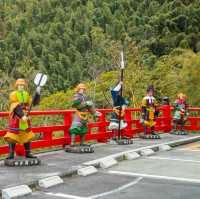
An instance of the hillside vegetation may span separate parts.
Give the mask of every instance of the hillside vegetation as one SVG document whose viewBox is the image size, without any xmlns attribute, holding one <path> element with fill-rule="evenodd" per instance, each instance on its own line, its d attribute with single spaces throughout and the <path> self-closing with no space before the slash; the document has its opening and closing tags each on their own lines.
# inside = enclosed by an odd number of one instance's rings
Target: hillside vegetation
<svg viewBox="0 0 200 199">
<path fill-rule="evenodd" d="M 186 92 L 192 106 L 200 106 L 200 82 L 199 78 L 200 72 L 200 0 L 100 0 L 0 0 L 0 76 L 2 84 L 2 94 L 1 110 L 7 109 L 6 102 L 8 93 L 12 88 L 14 80 L 19 77 L 24 77 L 31 82 L 38 70 L 48 74 L 48 85 L 43 89 L 44 98 L 39 108 L 45 109 L 70 107 L 69 102 L 72 96 L 72 88 L 80 81 L 88 82 L 90 97 L 96 101 L 98 107 L 108 107 L 110 98 L 109 87 L 118 82 L 119 72 L 119 53 L 123 46 L 125 50 L 126 59 L 125 86 L 125 95 L 131 99 L 131 105 L 138 106 L 141 98 L 145 93 L 146 85 L 152 82 L 157 90 L 156 95 L 159 99 L 165 94 L 173 100 L 178 91 Z M 29 89 L 33 91 L 32 82 Z"/>
</svg>

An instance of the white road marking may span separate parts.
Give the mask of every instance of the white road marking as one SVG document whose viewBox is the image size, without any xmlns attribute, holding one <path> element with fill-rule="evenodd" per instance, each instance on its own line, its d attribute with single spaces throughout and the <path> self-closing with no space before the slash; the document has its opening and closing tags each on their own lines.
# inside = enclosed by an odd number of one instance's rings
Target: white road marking
<svg viewBox="0 0 200 199">
<path fill-rule="evenodd" d="M 165 160 L 169 160 L 178 161 L 185 162 L 200 163 L 200 161 L 187 159 L 183 159 L 175 158 L 165 157 L 153 156 L 155 157 L 151 156 L 153 157 L 147 157 L 148 159 L 152 159 Z"/>
<path fill-rule="evenodd" d="M 195 152 L 200 152 L 200 150 L 196 149 L 182 148 L 176 150 L 182 151 Z"/>
<path fill-rule="evenodd" d="M 132 186 L 136 184 L 143 179 L 142 177 L 138 177 L 137 179 L 127 184 L 121 186 L 113 190 L 99 194 L 93 195 L 88 197 L 84 197 L 67 194 L 59 193 L 55 193 L 49 192 L 44 194 L 51 196 L 55 196 L 63 198 L 72 199 L 94 199 L 109 195 L 119 192 Z"/>
<path fill-rule="evenodd" d="M 135 180 L 129 183 L 115 189 L 110 191 L 95 195 L 89 197 L 90 199 L 94 199 L 109 195 L 119 192 L 132 186 L 136 184 L 141 180 L 144 178 L 140 177 Z"/>
<path fill-rule="evenodd" d="M 59 193 L 53 193 L 49 192 L 44 194 L 51 196 L 55 196 L 63 198 L 74 199 L 91 199 L 88 197 L 84 197 L 67 194 Z"/>
<path fill-rule="evenodd" d="M 194 183 L 196 183 L 200 184 L 200 179 L 185 178 L 175 177 L 166 176 L 154 175 L 139 173 L 130 172 L 116 171 L 110 170 L 112 171 L 108 171 L 108 173 L 113 174 L 119 175 L 132 176 L 136 176 L 145 178 L 158 179 L 171 180 L 183 182 Z"/>
</svg>

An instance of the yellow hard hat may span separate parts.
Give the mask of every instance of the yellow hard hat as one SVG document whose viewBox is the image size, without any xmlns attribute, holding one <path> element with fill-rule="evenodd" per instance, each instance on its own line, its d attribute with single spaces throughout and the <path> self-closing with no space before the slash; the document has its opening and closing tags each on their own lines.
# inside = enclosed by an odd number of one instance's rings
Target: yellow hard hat
<svg viewBox="0 0 200 199">
<path fill-rule="evenodd" d="M 25 80 L 26 79 L 20 79 L 22 78 L 18 79 L 17 79 L 15 83 L 15 88 L 19 87 L 18 86 L 18 85 L 22 85 L 27 86 L 27 84 Z"/>
<path fill-rule="evenodd" d="M 77 85 L 75 89 L 76 93 L 77 92 L 81 89 L 87 90 L 86 89 L 86 85 L 82 83 L 81 83 Z"/>
</svg>

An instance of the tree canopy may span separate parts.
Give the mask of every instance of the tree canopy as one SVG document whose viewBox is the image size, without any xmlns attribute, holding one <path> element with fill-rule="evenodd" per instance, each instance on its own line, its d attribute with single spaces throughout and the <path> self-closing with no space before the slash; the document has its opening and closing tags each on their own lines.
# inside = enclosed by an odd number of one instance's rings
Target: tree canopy
<svg viewBox="0 0 200 199">
<path fill-rule="evenodd" d="M 176 93 L 180 91 L 186 92 L 194 105 L 200 105 L 198 98 L 199 84 L 198 75 L 200 70 L 199 66 L 200 60 L 199 54 L 200 50 L 200 0 L 112 0 L 1 0 L 0 5 L 0 77 L 3 84 L 3 89 L 9 91 L 15 79 L 19 77 L 24 77 L 29 80 L 33 79 L 35 74 L 39 71 L 45 72 L 49 76 L 48 84 L 45 88 L 45 95 L 55 94 L 49 97 L 51 98 L 58 93 L 66 93 L 65 90 L 73 88 L 79 81 L 90 81 L 91 89 L 96 89 L 92 95 L 100 106 L 104 106 L 106 103 L 101 92 L 102 88 L 107 89 L 118 80 L 119 56 L 119 52 L 123 46 L 125 50 L 127 66 L 126 71 L 126 94 L 130 96 L 133 95 L 140 98 L 145 92 L 146 85 L 152 81 L 157 89 L 158 98 L 165 94 L 174 99 Z M 33 90 L 32 83 L 29 89 Z"/>
</svg>

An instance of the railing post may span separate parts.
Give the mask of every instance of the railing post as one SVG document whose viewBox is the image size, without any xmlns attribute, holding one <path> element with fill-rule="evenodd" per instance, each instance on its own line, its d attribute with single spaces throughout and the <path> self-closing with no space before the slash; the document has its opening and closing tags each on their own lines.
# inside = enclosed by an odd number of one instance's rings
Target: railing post
<svg viewBox="0 0 200 199">
<path fill-rule="evenodd" d="M 165 126 L 163 130 L 165 131 L 163 132 L 170 132 L 172 128 L 171 119 L 172 121 L 171 110 L 171 106 L 169 105 L 164 105 L 162 108 L 163 112 L 164 124 Z"/>
<path fill-rule="evenodd" d="M 72 114 L 73 116 L 72 112 L 68 112 L 64 114 L 64 137 L 66 141 L 63 143 L 63 145 L 68 144 L 70 144 L 70 140 L 69 129 L 71 125 L 72 121 Z"/>
<path fill-rule="evenodd" d="M 132 124 L 131 120 L 132 122 L 132 110 L 126 109 L 125 112 L 125 117 L 124 118 L 126 123 L 127 121 L 127 126 L 124 131 L 125 136 L 132 137 L 133 137 Z"/>
<path fill-rule="evenodd" d="M 99 131 L 100 133 L 104 133 L 105 135 L 106 136 L 102 139 L 103 138 L 99 139 L 98 138 L 98 142 L 107 142 L 108 136 L 106 133 L 107 132 L 106 129 L 106 112 L 101 112 L 102 114 L 103 115 L 99 116 L 99 122 L 101 123 L 99 127 Z"/>
</svg>

